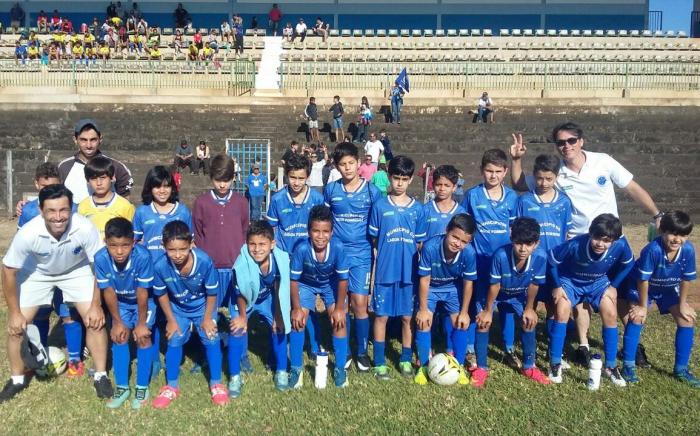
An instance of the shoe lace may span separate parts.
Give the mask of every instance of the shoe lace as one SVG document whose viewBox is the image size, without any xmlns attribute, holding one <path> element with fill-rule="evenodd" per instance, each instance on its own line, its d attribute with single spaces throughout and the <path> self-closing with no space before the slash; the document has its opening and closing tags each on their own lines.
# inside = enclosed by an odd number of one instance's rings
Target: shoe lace
<svg viewBox="0 0 700 436">
<path fill-rule="evenodd" d="M 211 390 L 212 396 L 221 395 L 225 395 L 226 393 L 226 391 L 222 384 L 218 384 L 213 386 L 212 385 Z"/>
<path fill-rule="evenodd" d="M 160 393 L 159 396 L 167 399 L 172 400 L 176 398 L 176 394 L 175 390 L 171 388 L 166 386 Z"/>
<path fill-rule="evenodd" d="M 114 397 L 115 399 L 121 397 L 124 393 L 128 391 L 128 389 L 119 387 L 118 386 L 113 395 L 113 399 Z M 102 379 L 101 378 L 99 382 L 101 382 Z"/>
</svg>

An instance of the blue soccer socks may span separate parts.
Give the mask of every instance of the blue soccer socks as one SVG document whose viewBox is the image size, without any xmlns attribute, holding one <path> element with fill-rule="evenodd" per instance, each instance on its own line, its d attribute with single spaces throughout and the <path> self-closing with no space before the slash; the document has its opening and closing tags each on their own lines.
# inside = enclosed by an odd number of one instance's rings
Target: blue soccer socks
<svg viewBox="0 0 700 436">
<path fill-rule="evenodd" d="M 536 355 L 536 332 L 534 329 L 530 331 L 523 330 L 521 334 L 522 347 L 523 351 L 523 369 L 529 369 L 535 367 Z"/>
<path fill-rule="evenodd" d="M 550 336 L 550 348 L 549 352 L 550 356 L 550 363 L 553 365 L 557 365 L 561 364 L 563 349 L 566 336 L 567 326 L 567 322 L 559 322 L 555 320 L 552 324 Z"/>
<path fill-rule="evenodd" d="M 348 337 L 347 335 L 343 337 L 339 337 L 333 336 L 333 347 L 335 355 L 335 367 L 343 370 L 345 364 L 347 359 L 348 351 Z"/>
<path fill-rule="evenodd" d="M 477 363 L 477 367 L 479 368 L 488 369 L 488 355 L 489 333 L 488 331 L 482 332 L 477 331 L 475 337 L 475 347 Z"/>
<path fill-rule="evenodd" d="M 290 360 L 291 368 L 302 368 L 303 364 L 303 350 L 305 339 L 305 332 L 292 330 L 289 336 L 290 348 Z M 308 325 L 311 323 L 307 323 L 307 327 Z"/>
<path fill-rule="evenodd" d="M 427 366 L 429 361 L 429 357 L 431 345 L 431 331 L 416 331 L 416 344 L 418 355 L 419 360 L 421 366 Z"/>
<path fill-rule="evenodd" d="M 271 332 L 271 341 L 273 353 L 275 357 L 276 372 L 287 371 L 287 335 L 283 333 L 280 334 L 275 332 Z"/>
<path fill-rule="evenodd" d="M 512 352 L 514 348 L 515 336 L 515 318 L 513 312 L 499 312 L 499 321 L 501 329 L 502 336 L 504 343 L 505 351 Z"/>
<path fill-rule="evenodd" d="M 78 322 L 74 321 L 68 323 L 64 322 L 64 329 L 69 362 L 81 361 L 82 345 L 82 338 L 83 330 L 82 325 Z"/>
<path fill-rule="evenodd" d="M 137 368 L 136 381 L 137 387 L 148 387 L 150 380 L 151 376 L 152 364 L 152 347 L 146 348 L 137 348 Z"/>
<path fill-rule="evenodd" d="M 640 340 L 640 336 L 644 325 L 634 323 L 630 320 L 625 327 L 623 338 L 623 346 L 622 350 L 623 366 L 628 367 L 634 367 L 637 348 Z"/>
<path fill-rule="evenodd" d="M 377 367 L 386 365 L 385 350 L 385 345 L 386 345 L 384 341 L 378 341 L 374 340 L 374 366 Z"/>
<path fill-rule="evenodd" d="M 130 355 L 129 342 L 127 342 L 122 344 L 112 343 L 112 354 L 113 370 L 116 386 L 129 387 L 129 368 L 131 356 Z"/>
<path fill-rule="evenodd" d="M 615 368 L 617 365 L 617 352 L 618 334 L 618 330 L 617 326 L 615 327 L 603 327 L 602 332 L 603 343 L 604 347 L 605 359 L 605 368 Z"/>
<path fill-rule="evenodd" d="M 467 347 L 467 329 L 462 329 L 454 328 L 452 332 L 452 339 L 454 355 L 459 364 L 463 365 L 465 360 Z"/>
<path fill-rule="evenodd" d="M 687 370 L 693 344 L 695 331 L 694 327 L 678 327 L 676 331 L 675 340 L 675 357 L 674 372 L 678 373 Z"/>
<path fill-rule="evenodd" d="M 318 316 L 315 311 L 310 311 L 307 320 L 305 329 L 308 334 L 309 338 L 309 347 L 312 354 L 317 355 L 319 351 L 320 335 Z M 302 352 L 303 350 L 303 342 L 302 344 Z"/>
<path fill-rule="evenodd" d="M 178 388 L 179 382 L 180 365 L 182 360 L 183 352 L 183 346 L 168 346 L 165 356 L 166 364 L 166 379 L 167 385 L 173 388 Z"/>
<path fill-rule="evenodd" d="M 231 335 L 229 339 L 228 354 L 227 353 L 229 372 L 231 377 L 240 375 L 241 367 L 241 358 L 244 352 L 247 341 L 247 333 L 240 335 Z"/>
<path fill-rule="evenodd" d="M 219 341 L 211 344 L 206 345 L 205 348 L 207 360 L 209 366 L 210 380 L 210 387 L 221 383 L 222 361 L 222 356 L 221 345 Z"/>
<path fill-rule="evenodd" d="M 355 318 L 355 337 L 357 345 L 357 352 L 358 356 L 367 354 L 368 345 L 368 341 L 370 326 L 370 322 L 369 318 L 365 318 L 361 319 Z M 376 343 L 375 346 L 376 349 Z"/>
</svg>

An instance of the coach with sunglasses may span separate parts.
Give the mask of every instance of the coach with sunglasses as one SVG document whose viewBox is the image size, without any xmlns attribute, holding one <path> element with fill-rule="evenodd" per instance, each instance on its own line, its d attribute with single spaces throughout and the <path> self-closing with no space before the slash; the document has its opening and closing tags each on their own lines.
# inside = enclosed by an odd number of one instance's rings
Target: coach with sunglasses
<svg viewBox="0 0 700 436">
<path fill-rule="evenodd" d="M 572 203 L 572 224 L 568 231 L 568 238 L 588 233 L 589 226 L 593 219 L 603 213 L 611 213 L 618 217 L 618 209 L 613 185 L 624 190 L 658 224 L 662 215 L 647 191 L 634 181 L 632 174 L 608 154 L 582 150 L 585 142 L 582 128 L 575 123 L 567 122 L 553 128 L 552 137 L 562 161 L 556 184 L 557 188 L 568 195 Z M 527 151 L 521 134 L 513 134 L 513 144 L 509 147 L 512 160 L 511 175 L 513 187 L 519 191 L 534 190 L 535 185 L 534 177 L 525 177 L 522 167 L 522 158 Z M 579 339 L 578 360 L 586 366 L 590 358 L 587 335 L 590 322 L 590 309 L 584 310 L 580 304 L 576 309 L 576 322 Z M 637 365 L 641 367 L 649 367 L 644 348 L 640 343 L 636 357 Z"/>
</svg>

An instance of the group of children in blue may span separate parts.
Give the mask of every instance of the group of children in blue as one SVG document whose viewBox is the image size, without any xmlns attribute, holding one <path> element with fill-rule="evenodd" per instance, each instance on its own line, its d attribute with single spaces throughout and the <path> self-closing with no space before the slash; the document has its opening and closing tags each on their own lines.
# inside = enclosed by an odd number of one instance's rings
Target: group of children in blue
<svg viewBox="0 0 700 436">
<path fill-rule="evenodd" d="M 594 218 L 588 234 L 566 240 L 572 212 L 570 199 L 555 187 L 560 158 L 547 155 L 538 156 L 535 163 L 536 190 L 519 196 L 503 183 L 509 159 L 501 149 L 486 150 L 480 166 L 485 181 L 469 190 L 461 205 L 452 199 L 460 173 L 451 165 L 438 166 L 433 175 L 436 198 L 423 205 L 407 193 L 416 166 L 410 158 L 398 155 L 387 163 L 391 189 L 387 196 L 358 176 L 359 151 L 352 143 L 339 143 L 331 157 L 343 178 L 327 185 L 322 195 L 304 184 L 312 166 L 306 157 L 295 155 L 285 162 L 286 187 L 272 196 L 266 220 L 252 221 L 244 234 L 245 242 L 229 268 L 217 268 L 207 252 L 194 246 L 192 218 L 186 207 L 177 201 L 177 191 L 167 173 L 145 183 L 144 204 L 137 209 L 133 222 L 115 217 L 105 225 L 105 245 L 95 259 L 96 278 L 112 317 L 113 365 L 117 389 L 108 406 L 119 407 L 129 396 L 129 337 L 137 342 L 136 391 L 142 405 L 147 398 L 152 365 L 159 360 L 158 345 L 161 328 L 167 339 L 165 384 L 152 404 L 163 409 L 181 394 L 178 382 L 184 344 L 196 330 L 208 361 L 212 401 L 220 405 L 240 396 L 243 385 L 241 370 L 247 368 L 248 320 L 255 313 L 268 324 L 275 385 L 279 390 L 303 387 L 303 349 L 308 332 L 311 354 L 320 352 L 320 324 L 316 312 L 320 297 L 330 320 L 335 361 L 333 375 L 336 387 L 346 387 L 352 358 L 348 334 L 354 333 L 357 370 L 372 371 L 380 381 L 391 377 L 385 357 L 388 319 L 400 317 L 402 350 L 398 370 L 419 384 L 427 384 L 434 320 L 445 328 L 448 351 L 465 367 L 458 382 L 482 387 L 489 376 L 487 354 L 494 309 L 498 310 L 504 335 L 513 337 L 515 328 L 507 322 L 508 315 L 522 323 L 523 375 L 541 384 L 562 382 L 562 352 L 572 306 L 587 301 L 603 317 L 604 373 L 618 386 L 638 381 L 634 356 L 649 304 L 656 302 L 661 313 L 671 313 L 677 322 L 675 376 L 696 388 L 700 383 L 687 369 L 693 341 L 695 313 L 687 304 L 688 283 L 696 278 L 694 249 L 688 238 L 693 226 L 687 214 L 676 210 L 662 217 L 658 236 L 643 249 L 636 263 L 618 218 L 608 213 Z M 537 302 L 546 303 L 550 368 L 547 376 L 536 367 Z M 221 203 L 239 194 L 226 191 L 235 174 L 212 170 L 213 194 Z M 222 384 L 222 344 L 218 310 L 227 306 L 230 317 L 227 327 L 228 386 Z M 617 368 L 617 305 L 625 305 L 626 310 L 622 375 Z M 369 360 L 370 312 L 374 312 L 372 329 L 373 363 Z M 419 367 L 413 364 L 414 331 Z M 227 234 L 213 234 L 212 238 L 227 238 Z"/>
</svg>

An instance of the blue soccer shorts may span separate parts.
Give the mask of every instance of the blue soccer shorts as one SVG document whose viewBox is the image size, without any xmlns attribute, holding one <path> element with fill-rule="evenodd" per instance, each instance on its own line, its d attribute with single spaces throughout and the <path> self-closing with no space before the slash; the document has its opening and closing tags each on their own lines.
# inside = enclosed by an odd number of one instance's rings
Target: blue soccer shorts
<svg viewBox="0 0 700 436">
<path fill-rule="evenodd" d="M 248 319 L 257 314 L 264 319 L 268 326 L 272 326 L 274 319 L 274 298 L 272 293 L 266 291 L 266 293 L 259 295 L 255 303 L 247 306 L 247 315 Z M 238 312 L 237 304 L 229 304 L 229 310 L 232 317 L 236 317 Z"/>
<path fill-rule="evenodd" d="M 336 300 L 336 296 L 330 285 L 323 288 L 315 288 L 298 282 L 300 302 L 302 307 L 311 311 L 316 311 L 316 296 L 319 295 L 327 309 L 335 304 Z"/>
<path fill-rule="evenodd" d="M 372 306 L 376 316 L 386 316 L 390 317 L 403 316 L 411 316 L 414 308 L 414 286 L 412 283 L 408 284 L 401 283 L 385 284 L 376 283 L 372 302 Z"/>
<path fill-rule="evenodd" d="M 427 301 L 428 309 L 431 313 L 435 313 L 439 304 L 446 314 L 454 314 L 459 313 L 461 306 L 461 297 L 456 289 L 446 290 L 441 290 L 437 291 L 430 288 L 429 291 Z M 416 297 L 416 310 L 418 310 L 420 303 Z"/>
<path fill-rule="evenodd" d="M 655 303 L 657 306 L 661 314 L 666 314 L 670 313 L 670 307 L 680 304 L 679 287 L 674 287 L 667 290 L 654 290 L 650 289 L 648 293 L 648 307 Z M 620 297 L 631 303 L 639 304 L 639 292 L 635 289 L 630 289 L 625 292 L 620 292 Z"/>
<path fill-rule="evenodd" d="M 228 268 L 217 268 L 218 277 L 219 279 L 218 283 L 217 296 L 217 307 L 228 307 L 230 303 L 231 296 L 233 295 L 233 284 L 232 279 L 233 273 L 232 269 Z"/>
<path fill-rule="evenodd" d="M 592 283 L 586 284 L 577 284 L 567 278 L 561 277 L 561 283 L 562 287 L 567 297 L 572 304 L 572 308 L 581 303 L 588 303 L 595 312 L 598 314 L 601 300 L 605 292 L 610 285 L 609 280 L 605 277 Z"/>
<path fill-rule="evenodd" d="M 191 336 L 192 330 L 196 330 L 202 344 L 206 347 L 206 346 L 220 343 L 220 338 L 218 333 L 212 337 L 208 337 L 205 331 L 201 327 L 201 323 L 204 318 L 204 314 L 194 315 L 190 315 L 174 312 L 174 316 L 179 327 L 181 334 L 174 334 L 168 341 L 168 347 L 177 347 L 182 346 L 188 342 Z M 213 321 L 216 322 L 215 318 Z"/>
<path fill-rule="evenodd" d="M 130 329 L 134 329 L 138 322 L 138 308 L 136 304 L 130 305 L 120 303 L 119 306 L 120 318 L 125 326 Z M 148 302 L 146 324 L 149 329 L 151 329 L 155 323 L 156 319 L 156 305 L 153 299 L 149 298 Z"/>
<path fill-rule="evenodd" d="M 362 257 L 349 256 L 349 262 L 350 266 L 349 269 L 348 292 L 363 295 L 369 295 L 372 261 L 370 256 Z"/>
</svg>

